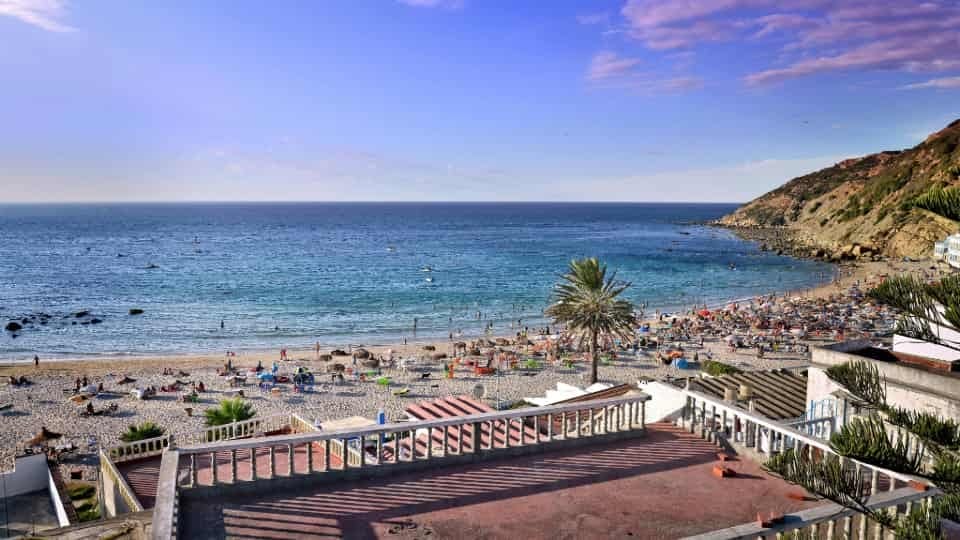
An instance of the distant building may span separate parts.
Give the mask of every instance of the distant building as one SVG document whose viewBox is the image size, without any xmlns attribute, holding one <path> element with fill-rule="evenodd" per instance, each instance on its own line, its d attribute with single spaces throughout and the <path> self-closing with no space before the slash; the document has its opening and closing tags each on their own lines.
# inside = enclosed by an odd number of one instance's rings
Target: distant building
<svg viewBox="0 0 960 540">
<path fill-rule="evenodd" d="M 914 410 L 929 412 L 960 421 L 960 361 L 908 353 L 900 350 L 875 347 L 867 340 L 859 340 L 812 348 L 812 365 L 808 371 L 807 404 L 833 401 L 839 424 L 854 413 L 845 403 L 848 393 L 825 375 L 827 368 L 851 361 L 867 361 L 876 366 L 881 376 L 885 378 L 888 404 Z"/>
<path fill-rule="evenodd" d="M 943 260 L 952 267 L 956 268 L 960 268 L 960 232 L 949 236 L 943 241 L 935 242 L 934 247 L 934 259 Z"/>
</svg>

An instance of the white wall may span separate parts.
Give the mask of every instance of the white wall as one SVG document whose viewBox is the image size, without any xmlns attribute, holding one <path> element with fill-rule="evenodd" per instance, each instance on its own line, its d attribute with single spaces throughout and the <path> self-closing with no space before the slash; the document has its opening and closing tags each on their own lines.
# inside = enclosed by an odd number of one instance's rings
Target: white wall
<svg viewBox="0 0 960 540">
<path fill-rule="evenodd" d="M 640 390 L 652 398 L 645 403 L 645 421 L 649 423 L 663 421 L 672 421 L 679 417 L 686 402 L 682 390 L 668 383 L 658 381 L 642 382 L 638 383 Z"/>
<path fill-rule="evenodd" d="M 48 485 L 49 471 L 45 455 L 41 454 L 16 457 L 14 470 L 2 474 L 2 481 L 0 481 L 0 498 L 10 497 L 46 489 Z"/>
<path fill-rule="evenodd" d="M 70 526 L 70 521 L 56 486 L 52 472 L 47 467 L 48 487 L 48 492 L 57 517 L 58 522 L 61 527 Z"/>
</svg>

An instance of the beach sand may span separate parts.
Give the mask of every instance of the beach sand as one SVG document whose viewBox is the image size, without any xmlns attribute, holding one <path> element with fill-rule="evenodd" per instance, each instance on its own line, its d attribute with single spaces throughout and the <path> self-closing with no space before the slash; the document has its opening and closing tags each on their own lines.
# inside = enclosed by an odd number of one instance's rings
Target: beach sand
<svg viewBox="0 0 960 540">
<path fill-rule="evenodd" d="M 90 442 L 107 447 L 118 443 L 120 434 L 131 424 L 152 420 L 174 434 L 199 430 L 203 425 L 203 410 L 215 406 L 230 388 L 216 372 L 227 361 L 225 355 L 182 355 L 178 356 L 113 357 L 42 361 L 38 368 L 31 363 L 0 366 L 0 377 L 23 375 L 35 383 L 29 387 L 0 391 L 0 403 L 12 402 L 14 407 L 0 413 L 0 424 L 4 436 L 0 445 L 1 470 L 10 467 L 12 456 L 42 427 L 65 435 L 62 442 L 73 442 L 83 448 Z M 349 379 L 343 385 L 333 385 L 324 373 L 328 364 L 339 362 L 352 367 L 351 357 L 335 357 L 331 363 L 318 360 L 314 349 L 290 349 L 280 372 L 290 372 L 301 364 L 317 374 L 318 393 L 296 395 L 287 384 L 279 396 L 262 393 L 250 382 L 244 390 L 259 416 L 295 412 L 308 419 L 330 420 L 353 415 L 373 417 L 382 409 L 391 420 L 403 417 L 403 408 L 415 401 L 449 395 L 472 394 L 476 385 L 483 384 L 488 404 L 510 403 L 528 396 L 541 396 L 559 382 L 585 386 L 589 372 L 588 362 L 577 362 L 573 368 L 550 365 L 526 375 L 520 370 L 510 370 L 500 377 L 479 377 L 463 366 L 452 379 L 443 377 L 441 360 L 429 363 L 430 378 L 421 380 L 419 373 L 402 373 L 397 369 L 382 370 L 394 382 L 390 388 Z M 929 272 L 932 262 L 847 264 L 840 267 L 840 280 L 811 290 L 784 293 L 784 297 L 822 298 L 845 291 L 857 281 L 864 288 L 878 283 L 882 276 L 905 272 Z M 651 354 L 627 355 L 599 368 L 600 381 L 614 383 L 635 383 L 642 378 L 657 379 L 694 376 L 697 371 L 659 365 Z M 807 355 L 798 353 L 774 353 L 758 359 L 750 348 L 732 352 L 721 341 L 714 339 L 704 343 L 715 359 L 749 370 L 798 367 L 808 364 Z M 163 386 L 175 380 L 203 382 L 207 389 L 199 404 L 188 405 L 178 402 L 174 393 L 160 393 L 157 397 L 142 402 L 129 397 L 129 390 L 135 386 Z M 92 399 L 97 410 L 117 403 L 119 411 L 111 416 L 80 418 L 78 405 L 68 400 L 77 378 L 85 376 L 95 384 L 102 382 L 108 393 Z M 432 344 L 438 352 L 452 353 L 452 342 L 446 340 L 364 347 L 376 356 L 392 350 L 396 358 L 430 355 L 423 347 Z M 260 360 L 267 369 L 279 358 L 279 350 L 267 351 L 239 351 L 231 360 L 236 368 L 253 368 Z M 94 475 L 89 454 L 66 468 L 83 469 L 86 476 Z M 164 368 L 188 372 L 190 376 L 174 377 L 161 375 Z M 410 387 L 410 395 L 402 397 L 393 396 L 392 389 Z M 137 380 L 135 384 L 117 384 L 124 375 Z M 186 414 L 186 406 L 194 407 L 193 417 Z M 329 346 L 322 349 L 324 354 L 337 347 Z"/>
</svg>

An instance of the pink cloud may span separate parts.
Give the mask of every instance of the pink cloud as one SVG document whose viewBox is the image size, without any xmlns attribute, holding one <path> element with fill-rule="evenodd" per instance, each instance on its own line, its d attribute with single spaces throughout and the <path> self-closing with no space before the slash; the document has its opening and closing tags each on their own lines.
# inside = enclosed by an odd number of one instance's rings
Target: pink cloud
<svg viewBox="0 0 960 540">
<path fill-rule="evenodd" d="M 777 64 L 748 75 L 745 79 L 748 84 L 765 84 L 827 72 L 858 70 L 942 71 L 960 68 L 960 2 L 950 0 L 627 0 L 620 12 L 628 26 L 628 35 L 653 50 L 691 49 L 708 43 L 776 39 L 782 54 Z"/>
</svg>

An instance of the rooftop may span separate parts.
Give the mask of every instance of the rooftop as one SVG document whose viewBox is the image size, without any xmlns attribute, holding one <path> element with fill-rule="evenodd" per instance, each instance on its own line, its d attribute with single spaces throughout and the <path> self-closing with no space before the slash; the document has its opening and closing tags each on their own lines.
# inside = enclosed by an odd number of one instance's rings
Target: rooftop
<svg viewBox="0 0 960 540">
<path fill-rule="evenodd" d="M 433 538 L 483 538 L 602 537 L 675 538 L 753 521 L 758 511 L 794 511 L 816 505 L 786 497 L 798 489 L 767 475 L 749 459 L 731 463 L 739 476 L 721 479 L 711 475 L 718 447 L 668 424 L 652 424 L 645 437 L 538 454 L 355 481 L 315 484 L 256 497 L 233 495 L 201 498 L 181 497 L 180 506 L 181 537 L 248 538 L 411 538 L 429 535 Z"/>
<path fill-rule="evenodd" d="M 724 398 L 724 389 L 731 388 L 736 395 L 741 384 L 749 385 L 752 390 L 758 413 L 773 420 L 790 420 L 803 416 L 806 411 L 806 392 L 807 378 L 792 371 L 780 370 L 771 371 L 758 371 L 712 377 L 703 377 L 690 380 L 692 389 L 722 399 Z M 686 379 L 672 381 L 681 387 L 686 384 Z"/>
</svg>

